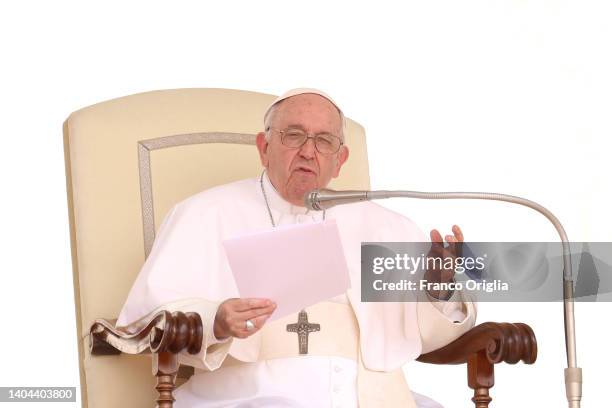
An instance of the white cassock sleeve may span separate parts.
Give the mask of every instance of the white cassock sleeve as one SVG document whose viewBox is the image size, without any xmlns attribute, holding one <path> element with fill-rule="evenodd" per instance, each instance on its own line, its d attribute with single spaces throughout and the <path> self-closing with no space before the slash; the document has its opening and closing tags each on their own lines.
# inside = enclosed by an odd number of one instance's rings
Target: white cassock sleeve
<svg viewBox="0 0 612 408">
<path fill-rule="evenodd" d="M 208 298 L 201 296 L 203 287 L 208 287 L 204 272 L 211 266 L 207 264 L 219 258 L 209 252 L 217 250 L 209 241 L 214 241 L 215 235 L 209 228 L 207 233 L 203 232 L 202 215 L 192 207 L 186 207 L 182 202 L 173 208 L 166 216 L 160 227 L 151 252 L 140 272 L 121 311 L 116 325 L 134 333 L 149 317 L 162 310 L 199 313 L 203 324 L 203 343 L 200 352 L 194 356 L 184 351 L 179 354 L 179 362 L 202 369 L 211 371 L 219 368 L 229 350 L 232 340 L 219 341 L 214 337 L 213 330 L 215 315 L 221 300 L 212 297 Z"/>
<path fill-rule="evenodd" d="M 442 347 L 448 344 L 469 330 L 474 326 L 477 314 L 476 309 L 476 304 L 466 297 L 462 291 L 455 291 L 448 301 L 439 301 L 432 299 L 428 294 L 424 295 L 429 299 L 420 299 L 417 306 L 417 316 L 421 338 L 422 348 L 421 355 Z"/>
</svg>

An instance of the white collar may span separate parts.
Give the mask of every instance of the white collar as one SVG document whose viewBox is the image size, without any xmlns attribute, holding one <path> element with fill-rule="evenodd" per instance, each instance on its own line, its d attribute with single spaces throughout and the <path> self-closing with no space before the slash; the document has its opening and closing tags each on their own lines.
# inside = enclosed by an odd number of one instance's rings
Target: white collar
<svg viewBox="0 0 612 408">
<path fill-rule="evenodd" d="M 322 217 L 323 211 L 310 210 L 303 206 L 294 205 L 283 198 L 271 182 L 266 171 L 265 170 L 263 178 L 263 187 L 268 200 L 268 203 L 271 209 L 282 214 L 300 215 L 310 215 L 318 219 L 318 218 Z M 257 178 L 257 183 L 259 186 L 259 178 Z"/>
</svg>

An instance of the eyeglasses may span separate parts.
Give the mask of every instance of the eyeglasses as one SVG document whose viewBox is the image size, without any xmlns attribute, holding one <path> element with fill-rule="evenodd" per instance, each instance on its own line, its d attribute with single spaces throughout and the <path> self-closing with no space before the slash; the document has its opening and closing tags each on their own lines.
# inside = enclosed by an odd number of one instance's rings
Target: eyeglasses
<svg viewBox="0 0 612 408">
<path fill-rule="evenodd" d="M 317 151 L 322 154 L 333 154 L 338 152 L 343 143 L 340 138 L 330 133 L 320 133 L 312 135 L 298 128 L 292 128 L 281 130 L 270 127 L 268 129 L 277 131 L 281 136 L 281 142 L 284 146 L 295 149 L 302 147 L 311 137 L 314 141 L 314 144 Z"/>
</svg>

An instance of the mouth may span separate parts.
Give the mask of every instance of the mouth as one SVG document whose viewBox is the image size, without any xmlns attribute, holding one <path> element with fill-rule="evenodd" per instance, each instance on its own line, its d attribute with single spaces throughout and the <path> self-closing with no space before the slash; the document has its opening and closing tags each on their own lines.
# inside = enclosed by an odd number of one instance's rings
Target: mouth
<svg viewBox="0 0 612 408">
<path fill-rule="evenodd" d="M 293 171 L 303 174 L 311 175 L 316 176 L 316 173 L 312 168 L 304 166 L 299 166 Z"/>
</svg>

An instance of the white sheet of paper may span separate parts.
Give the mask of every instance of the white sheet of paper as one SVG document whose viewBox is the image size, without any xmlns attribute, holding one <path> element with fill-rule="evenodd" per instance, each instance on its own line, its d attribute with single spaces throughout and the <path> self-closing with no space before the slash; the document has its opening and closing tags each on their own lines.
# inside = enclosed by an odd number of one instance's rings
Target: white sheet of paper
<svg viewBox="0 0 612 408">
<path fill-rule="evenodd" d="M 349 273 L 335 220 L 327 220 L 323 222 L 282 226 L 272 230 L 235 237 L 222 242 L 240 294 L 241 298 L 269 298 L 277 303 L 277 308 L 268 321 L 284 317 L 317 303 L 345 293 L 350 286 Z"/>
</svg>

